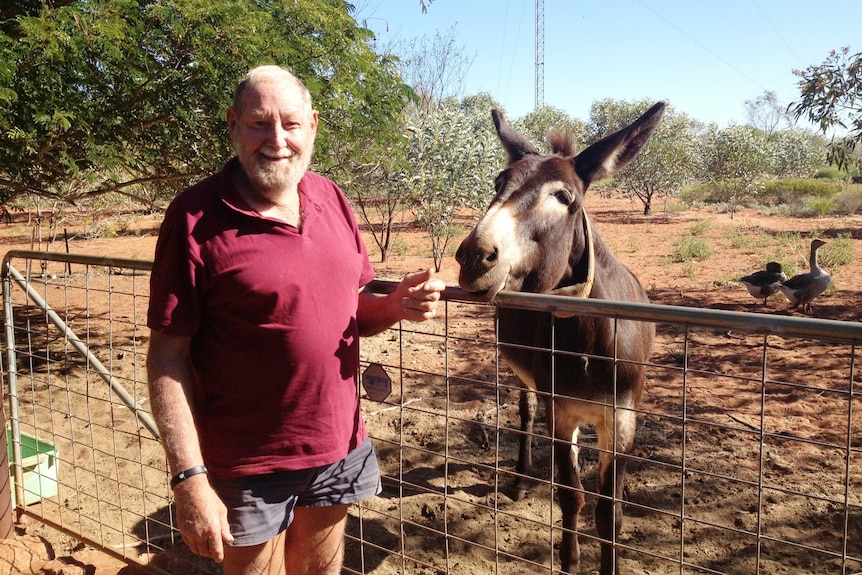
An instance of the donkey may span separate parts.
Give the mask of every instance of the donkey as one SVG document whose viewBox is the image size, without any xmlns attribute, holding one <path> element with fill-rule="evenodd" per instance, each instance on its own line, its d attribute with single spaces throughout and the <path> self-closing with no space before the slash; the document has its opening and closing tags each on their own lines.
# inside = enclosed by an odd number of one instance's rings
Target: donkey
<svg viewBox="0 0 862 575">
<path fill-rule="evenodd" d="M 617 260 L 593 228 L 583 205 L 585 192 L 592 182 L 612 176 L 639 153 L 658 125 L 666 105 L 660 101 L 629 126 L 611 134 L 575 155 L 571 135 L 554 131 L 547 137 L 554 153 L 544 156 L 524 137 L 510 128 L 498 110 L 491 112 L 499 139 L 508 155 L 508 165 L 495 179 L 496 194 L 484 216 L 456 251 L 461 288 L 490 301 L 502 290 L 536 293 L 546 293 L 631 302 L 648 302 L 646 293 L 633 273 Z M 554 439 L 571 443 L 571 449 L 553 449 L 561 487 L 557 492 L 564 522 L 560 557 L 563 572 L 577 573 L 580 555 L 576 532 L 577 521 L 585 500 L 577 463 L 577 436 L 580 425 L 593 424 L 597 431 L 600 456 L 596 525 L 601 540 L 601 575 L 618 573 L 615 542 L 622 524 L 622 495 L 627 458 L 633 446 L 636 426 L 636 406 L 641 398 L 645 379 L 645 364 L 651 355 L 655 326 L 650 323 L 498 307 L 497 316 L 501 354 L 529 390 L 521 399 L 522 430 L 531 428 L 535 409 L 529 410 L 532 392 L 539 391 L 545 399 Z M 530 435 L 523 433 L 517 470 L 530 472 Z"/>
</svg>

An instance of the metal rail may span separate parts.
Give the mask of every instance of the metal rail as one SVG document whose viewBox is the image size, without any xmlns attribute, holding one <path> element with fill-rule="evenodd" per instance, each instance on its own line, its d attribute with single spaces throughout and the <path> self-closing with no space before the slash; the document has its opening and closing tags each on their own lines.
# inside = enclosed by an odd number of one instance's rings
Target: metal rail
<svg viewBox="0 0 862 575">
<path fill-rule="evenodd" d="M 501 307 L 510 307 L 547 312 L 559 312 L 656 322 L 671 322 L 683 325 L 754 332 L 767 332 L 789 337 L 809 337 L 833 341 L 862 341 L 862 322 L 850 322 L 816 318 L 807 318 L 748 312 L 742 312 L 645 303 L 637 303 L 606 300 L 573 298 L 565 296 L 500 291 L 492 303 L 481 297 L 456 287 L 447 287 L 442 296 L 443 300 L 488 303 Z M 376 293 L 389 293 L 394 291 L 397 281 L 374 280 L 367 288 Z"/>
</svg>

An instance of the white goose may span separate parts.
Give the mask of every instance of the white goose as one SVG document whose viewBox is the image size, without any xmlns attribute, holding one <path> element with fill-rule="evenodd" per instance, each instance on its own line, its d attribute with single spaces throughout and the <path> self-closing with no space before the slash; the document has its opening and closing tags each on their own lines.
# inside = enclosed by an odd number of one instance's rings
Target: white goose
<svg viewBox="0 0 862 575">
<path fill-rule="evenodd" d="M 803 312 L 811 313 L 811 301 L 827 289 L 831 281 L 831 275 L 818 266 L 817 259 L 817 249 L 827 243 L 819 239 L 815 239 L 811 242 L 810 255 L 810 271 L 806 273 L 797 275 L 782 283 L 780 289 L 787 297 L 793 308 L 800 307 Z"/>
<path fill-rule="evenodd" d="M 768 297 L 779 292 L 782 282 L 787 281 L 787 275 L 783 272 L 781 264 L 777 262 L 768 262 L 765 270 L 760 270 L 738 279 L 747 289 L 752 296 L 759 299 L 763 297 L 763 304 L 766 304 Z"/>
</svg>

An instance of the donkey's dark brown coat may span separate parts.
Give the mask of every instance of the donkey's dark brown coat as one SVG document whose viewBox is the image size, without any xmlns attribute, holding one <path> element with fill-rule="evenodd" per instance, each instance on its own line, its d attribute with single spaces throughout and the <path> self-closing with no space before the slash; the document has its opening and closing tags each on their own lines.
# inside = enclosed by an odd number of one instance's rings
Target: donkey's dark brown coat
<svg viewBox="0 0 862 575">
<path fill-rule="evenodd" d="M 643 392 L 645 364 L 651 353 L 655 327 L 650 323 L 585 316 L 554 318 L 551 314 L 499 307 L 497 314 L 502 355 L 528 388 L 541 392 L 546 399 L 554 438 L 572 443 L 572 449 L 558 448 L 554 450 L 561 487 L 558 492 L 563 516 L 563 534 L 560 555 L 563 571 L 577 573 L 580 552 L 575 532 L 584 497 L 577 467 L 576 446 L 578 426 L 589 423 L 596 426 L 600 453 L 599 498 L 596 509 L 596 524 L 602 543 L 601 575 L 617 573 L 615 541 L 623 520 L 621 501 L 626 462 L 624 455 L 632 450 L 636 423 L 635 408 Z M 549 139 L 554 153 L 542 156 L 527 139 L 513 131 L 496 110 L 491 113 L 500 139 L 509 157 L 509 164 L 496 178 L 496 195 L 484 217 L 457 250 L 456 258 L 461 267 L 459 281 L 463 289 L 492 299 L 500 290 L 547 293 L 584 282 L 589 268 L 583 197 L 591 182 L 611 176 L 635 157 L 658 125 L 665 106 L 660 102 L 629 126 L 602 139 L 573 157 L 571 140 L 557 134 Z M 589 297 L 620 301 L 647 302 L 647 295 L 634 275 L 614 257 L 594 229 L 595 276 Z M 523 435 L 517 470 L 527 474 L 530 466 L 530 436 Z M 523 410 L 529 405 L 526 394 L 522 398 L 522 428 L 532 428 L 532 415 Z"/>
</svg>

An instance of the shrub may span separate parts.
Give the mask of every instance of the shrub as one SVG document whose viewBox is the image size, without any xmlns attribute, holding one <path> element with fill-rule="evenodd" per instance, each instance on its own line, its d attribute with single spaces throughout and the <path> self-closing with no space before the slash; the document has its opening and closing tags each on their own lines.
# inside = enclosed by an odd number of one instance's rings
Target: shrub
<svg viewBox="0 0 862 575">
<path fill-rule="evenodd" d="M 837 205 L 837 213 L 844 215 L 850 215 L 862 212 L 862 185 L 856 184 L 852 184 L 843 190 L 834 198 Z"/>
<path fill-rule="evenodd" d="M 714 201 L 713 192 L 708 183 L 695 183 L 683 187 L 677 194 L 677 199 L 684 204 L 690 206 L 703 203 L 708 203 Z"/>
<path fill-rule="evenodd" d="M 840 169 L 837 166 L 831 165 L 818 169 L 814 177 L 818 179 L 839 180 L 845 180 L 849 174 L 845 171 Z"/>
<path fill-rule="evenodd" d="M 841 266 L 850 264 L 853 260 L 853 241 L 852 236 L 848 233 L 842 233 L 834 238 L 828 239 L 826 244 L 818 252 L 818 263 L 827 268 Z"/>
<path fill-rule="evenodd" d="M 840 182 L 826 179 L 800 178 L 784 178 L 765 181 L 762 196 L 766 201 L 773 203 L 804 203 L 805 199 L 810 197 L 821 198 L 831 198 L 837 195 L 841 190 L 842 186 Z"/>
<path fill-rule="evenodd" d="M 804 209 L 800 215 L 806 216 L 823 217 L 834 211 L 837 207 L 837 203 L 832 198 L 816 197 L 810 197 L 805 200 L 804 204 Z"/>
<path fill-rule="evenodd" d="M 674 245 L 674 252 L 671 260 L 676 263 L 688 262 L 694 260 L 704 260 L 710 256 L 712 251 L 708 243 L 697 237 L 684 236 L 677 240 Z"/>
<path fill-rule="evenodd" d="M 690 227 L 688 231 L 690 235 L 695 236 L 700 236 L 702 235 L 711 228 L 712 224 L 710 220 L 701 220 Z"/>
<path fill-rule="evenodd" d="M 749 248 L 754 244 L 752 238 L 735 228 L 731 228 L 725 231 L 724 236 L 728 241 L 728 247 L 735 249 L 744 248 Z"/>
</svg>

